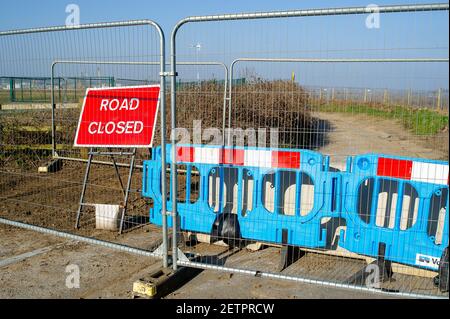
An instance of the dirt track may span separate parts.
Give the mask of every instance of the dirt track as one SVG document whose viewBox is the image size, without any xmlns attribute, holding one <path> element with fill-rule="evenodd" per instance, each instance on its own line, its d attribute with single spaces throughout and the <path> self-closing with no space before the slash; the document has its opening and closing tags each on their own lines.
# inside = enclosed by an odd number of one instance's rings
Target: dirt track
<svg viewBox="0 0 450 319">
<path fill-rule="evenodd" d="M 354 115 L 339 113 L 315 113 L 314 116 L 321 119 L 329 124 L 328 132 L 326 140 L 323 146 L 318 149 L 319 152 L 331 156 L 331 164 L 342 166 L 345 162 L 346 156 L 368 153 L 382 153 L 392 155 L 414 157 L 448 161 L 448 151 L 449 137 L 448 132 L 442 132 L 432 137 L 422 136 L 416 135 L 409 131 L 405 130 L 401 124 L 395 121 L 391 120 L 382 119 L 361 114 Z"/>
<path fill-rule="evenodd" d="M 157 261 L 82 244 L 64 241 L 28 231 L 0 226 L 0 261 L 48 246 L 49 250 L 0 267 L 0 298 L 43 298 L 47 297 L 66 298 L 85 298 L 130 297 L 131 283 L 146 273 L 146 269 Z M 83 165 L 68 162 L 62 171 L 49 175 L 24 175 L 13 173 L 2 173 L 0 184 L 2 200 L 0 204 L 0 216 L 12 219 L 73 232 L 73 225 L 83 173 Z M 336 166 L 342 165 L 345 155 L 375 152 L 439 159 L 448 158 L 448 151 L 435 145 L 448 145 L 448 134 L 443 134 L 432 140 L 417 137 L 404 130 L 399 123 L 388 120 L 375 120 L 362 116 L 349 116 L 345 114 L 322 113 L 314 115 L 330 123 L 328 141 L 319 151 L 333 156 L 331 163 Z M 380 296 L 352 291 L 327 288 L 312 285 L 233 275 L 210 271 L 204 271 L 188 284 L 168 297 L 173 298 L 375 298 Z M 82 229 L 76 233 L 128 244 L 137 247 L 148 248 L 157 242 L 160 231 L 153 226 L 146 226 L 132 231 L 122 236 L 109 232 L 94 230 L 92 213 L 84 216 Z M 103 167 L 95 172 L 91 182 L 96 185 L 88 195 L 87 201 L 110 203 L 120 196 L 120 190 L 117 185 L 112 168 Z M 251 266 L 256 262 L 268 269 L 278 264 L 277 250 L 270 248 L 257 253 L 241 252 L 233 259 L 228 260 L 230 264 Z M 82 285 L 80 289 L 67 289 L 64 283 L 66 277 L 65 268 L 69 264 L 78 264 L 82 272 Z M 132 200 L 130 215 L 146 215 L 150 204 L 139 198 L 137 192 Z M 312 256 L 299 263 L 297 271 L 303 272 L 318 265 L 337 265 Z M 419 287 L 418 292 L 432 293 L 433 289 L 428 282 Z M 140 188 L 140 173 L 135 175 L 134 189 Z M 339 269 L 333 268 L 327 272 L 329 276 L 337 276 Z"/>
</svg>

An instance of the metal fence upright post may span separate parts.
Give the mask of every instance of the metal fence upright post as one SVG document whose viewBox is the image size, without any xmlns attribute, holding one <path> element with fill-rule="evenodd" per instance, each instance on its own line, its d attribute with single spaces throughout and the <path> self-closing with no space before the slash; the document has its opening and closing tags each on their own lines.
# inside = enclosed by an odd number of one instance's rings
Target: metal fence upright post
<svg viewBox="0 0 450 319">
<path fill-rule="evenodd" d="M 56 102 L 55 104 L 54 84 L 54 70 L 56 63 L 52 63 L 51 70 L 51 120 L 52 140 L 52 158 L 55 158 L 57 154 L 56 153 L 56 137 L 55 114 Z"/>
<path fill-rule="evenodd" d="M 167 223 L 167 197 L 166 172 L 166 110 L 165 103 L 166 99 L 165 94 L 165 79 L 166 75 L 165 68 L 165 40 L 164 33 L 159 25 L 155 24 L 160 36 L 160 106 L 161 128 L 161 176 L 162 211 L 162 232 L 163 240 L 162 244 L 163 256 L 163 267 L 168 267 L 168 239 L 167 232 L 168 234 Z"/>
<path fill-rule="evenodd" d="M 177 264 L 178 260 L 177 251 L 177 181 L 176 158 L 176 133 L 175 135 L 176 127 L 176 46 L 176 41 L 175 41 L 177 30 L 182 24 L 178 23 L 173 30 L 171 38 L 171 158 L 171 170 L 170 170 L 172 185 L 171 191 L 172 205 L 172 266 L 173 270 L 177 270 Z"/>
<path fill-rule="evenodd" d="M 442 110 L 441 97 L 441 88 L 438 89 L 437 100 L 437 108 L 438 110 Z"/>
<path fill-rule="evenodd" d="M 13 78 L 10 78 L 10 90 L 9 94 L 10 98 L 10 102 L 14 102 L 14 86 L 15 86 Z"/>
</svg>

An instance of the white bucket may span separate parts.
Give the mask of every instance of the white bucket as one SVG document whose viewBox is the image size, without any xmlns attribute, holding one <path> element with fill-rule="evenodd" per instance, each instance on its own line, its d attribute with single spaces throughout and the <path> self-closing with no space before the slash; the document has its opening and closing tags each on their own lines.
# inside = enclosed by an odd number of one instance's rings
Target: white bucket
<svg viewBox="0 0 450 319">
<path fill-rule="evenodd" d="M 118 217 L 120 209 L 119 205 L 95 204 L 93 204 L 95 208 L 96 224 L 96 229 L 111 230 L 118 230 L 120 221 Z"/>
</svg>

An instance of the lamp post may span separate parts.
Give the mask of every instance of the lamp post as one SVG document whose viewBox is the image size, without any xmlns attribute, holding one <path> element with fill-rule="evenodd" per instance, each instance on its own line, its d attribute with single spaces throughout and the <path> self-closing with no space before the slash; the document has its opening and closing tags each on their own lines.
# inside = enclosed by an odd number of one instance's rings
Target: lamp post
<svg viewBox="0 0 450 319">
<path fill-rule="evenodd" d="M 195 53 L 196 57 L 196 63 L 198 63 L 198 56 L 199 52 L 201 49 L 202 45 L 200 43 L 196 43 L 198 44 L 192 45 L 189 47 L 195 49 L 196 55 Z M 200 79 L 198 65 L 196 66 L 197 72 L 197 83 L 201 82 L 200 81 Z"/>
</svg>

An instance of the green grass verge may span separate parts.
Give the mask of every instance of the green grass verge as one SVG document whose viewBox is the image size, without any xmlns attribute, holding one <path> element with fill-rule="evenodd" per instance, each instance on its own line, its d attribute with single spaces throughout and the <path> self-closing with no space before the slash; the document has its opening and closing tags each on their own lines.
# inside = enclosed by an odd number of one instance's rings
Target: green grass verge
<svg viewBox="0 0 450 319">
<path fill-rule="evenodd" d="M 392 119 L 397 120 L 403 124 L 403 126 L 417 135 L 434 135 L 440 132 L 449 125 L 449 119 L 448 115 L 439 113 L 433 110 L 427 109 L 417 109 L 401 106 L 373 106 L 356 104 L 358 105 L 344 105 L 329 104 L 319 106 L 319 111 L 326 112 L 332 112 L 358 114 L 362 114 L 385 119 Z"/>
</svg>

